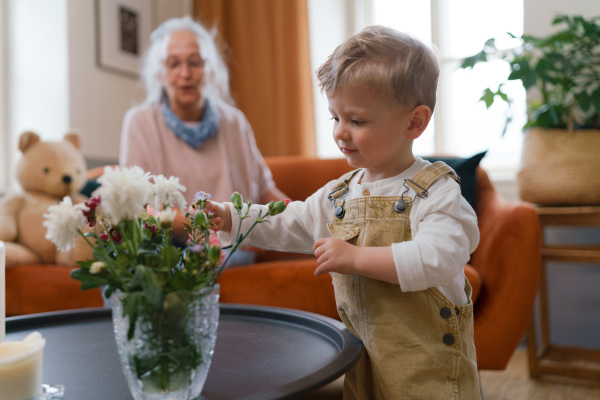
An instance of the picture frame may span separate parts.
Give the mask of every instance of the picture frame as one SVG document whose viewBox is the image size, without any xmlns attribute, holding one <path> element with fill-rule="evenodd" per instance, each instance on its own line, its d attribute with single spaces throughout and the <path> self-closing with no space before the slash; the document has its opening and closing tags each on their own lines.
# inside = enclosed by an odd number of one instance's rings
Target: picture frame
<svg viewBox="0 0 600 400">
<path fill-rule="evenodd" d="M 99 68 L 111 72 L 133 78 L 139 78 L 144 52 L 148 45 L 152 24 L 152 0 L 95 0 L 96 12 L 96 62 Z"/>
</svg>

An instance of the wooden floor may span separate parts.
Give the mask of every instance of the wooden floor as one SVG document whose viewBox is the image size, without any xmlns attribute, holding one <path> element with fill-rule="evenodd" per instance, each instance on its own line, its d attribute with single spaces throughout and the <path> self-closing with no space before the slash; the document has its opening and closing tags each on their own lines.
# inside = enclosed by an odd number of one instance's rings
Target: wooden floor
<svg viewBox="0 0 600 400">
<path fill-rule="evenodd" d="M 483 396 L 483 400 L 600 400 L 600 382 L 593 384 L 585 384 L 562 380 L 552 379 L 531 379 L 529 376 L 527 354 L 525 348 L 518 348 L 504 371 L 480 371 Z M 342 400 L 341 391 L 343 384 L 343 377 L 316 392 L 300 397 L 299 400 Z"/>
<path fill-rule="evenodd" d="M 527 354 L 525 349 L 519 348 L 512 357 L 506 369 L 502 371 L 481 371 L 480 375 L 483 394 L 483 400 L 600 400 L 600 383 L 576 383 L 566 380 L 561 380 L 557 378 L 533 379 L 529 377 Z"/>
</svg>

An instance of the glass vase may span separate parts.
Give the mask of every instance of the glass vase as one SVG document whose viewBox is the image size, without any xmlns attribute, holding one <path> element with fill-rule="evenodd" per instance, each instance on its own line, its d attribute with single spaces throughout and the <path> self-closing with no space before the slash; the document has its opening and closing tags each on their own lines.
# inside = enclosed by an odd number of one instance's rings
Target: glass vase
<svg viewBox="0 0 600 400">
<path fill-rule="evenodd" d="M 175 400 L 194 399 L 200 395 L 209 370 L 216 340 L 219 312 L 219 285 L 194 292 L 182 291 L 165 294 L 161 309 L 155 309 L 141 293 L 130 294 L 114 293 L 111 298 L 112 314 L 115 338 L 123 370 L 131 392 L 135 400 Z M 134 325 L 130 327 L 129 318 L 133 311 L 136 315 Z"/>
</svg>

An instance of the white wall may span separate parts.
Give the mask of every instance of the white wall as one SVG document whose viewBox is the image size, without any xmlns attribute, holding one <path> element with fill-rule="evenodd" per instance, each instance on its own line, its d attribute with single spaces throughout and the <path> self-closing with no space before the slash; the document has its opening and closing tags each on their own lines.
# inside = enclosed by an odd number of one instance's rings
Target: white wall
<svg viewBox="0 0 600 400">
<path fill-rule="evenodd" d="M 122 119 L 127 109 L 143 100 L 145 96 L 144 88 L 137 79 L 100 69 L 96 64 L 95 8 L 93 1 L 69 0 L 68 19 L 68 34 L 70 80 L 69 93 L 70 97 L 69 124 L 82 130 L 84 134 L 83 151 L 88 160 L 97 160 L 101 163 L 109 161 L 117 162 Z M 153 29 L 166 19 L 173 17 L 180 17 L 188 14 L 189 1 L 175 0 L 158 0 L 153 3 Z"/>
<path fill-rule="evenodd" d="M 47 140 L 60 139 L 71 127 L 79 130 L 83 133 L 82 150 L 91 165 L 118 161 L 121 121 L 127 109 L 143 100 L 145 93 L 138 79 L 118 74 L 99 68 L 96 61 L 96 33 L 95 0 L 8 0 L 6 4 L 7 36 L 6 40 L 7 80 L 6 112 L 8 144 L 11 148 L 9 165 L 13 165 L 19 155 L 17 147 L 19 135 L 25 130 L 34 130 Z M 168 18 L 185 16 L 191 11 L 191 0 L 146 0 L 151 4 L 152 16 L 152 29 Z"/>
<path fill-rule="evenodd" d="M 69 111 L 69 125 L 79 129 L 83 132 L 84 138 L 82 146 L 83 152 L 86 157 L 103 159 L 115 159 L 118 155 L 121 122 L 125 111 L 135 103 L 143 100 L 144 92 L 136 79 L 101 69 L 96 65 L 96 41 L 94 7 L 93 1 L 70 0 L 68 9 L 69 85 L 70 104 Z"/>
<path fill-rule="evenodd" d="M 586 18 L 600 16 L 600 1 L 596 0 L 524 0 L 524 33 L 539 36 L 544 36 L 556 29 L 551 26 L 551 22 L 557 14 L 582 15 Z"/>
</svg>

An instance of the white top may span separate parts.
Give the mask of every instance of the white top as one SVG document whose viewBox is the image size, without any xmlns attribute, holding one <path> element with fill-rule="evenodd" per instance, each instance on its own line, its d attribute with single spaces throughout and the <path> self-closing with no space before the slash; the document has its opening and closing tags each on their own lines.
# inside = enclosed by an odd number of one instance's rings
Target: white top
<svg viewBox="0 0 600 400">
<path fill-rule="evenodd" d="M 179 138 L 169 129 L 164 120 L 159 104 L 143 104 L 130 109 L 125 115 L 122 128 L 119 164 L 123 166 L 138 166 L 154 175 L 160 174 L 178 177 L 182 185 L 186 186 L 185 199 L 189 204 L 196 192 L 201 190 L 212 195 L 212 199 L 220 202 L 229 201 L 231 194 L 235 191 L 240 192 L 246 201 L 260 202 L 262 197 L 275 188 L 271 172 L 257 147 L 252 129 L 244 114 L 239 110 L 225 104 L 216 104 L 215 108 L 219 118 L 219 126 L 217 134 L 207 140 L 200 149 L 195 149 Z"/>
<path fill-rule="evenodd" d="M 459 185 L 450 177 L 443 177 L 432 186 L 426 198 L 417 197 L 412 206 L 410 217 L 412 240 L 391 245 L 401 290 L 407 292 L 436 287 L 454 304 L 465 305 L 469 302 L 464 291 L 464 266 L 479 243 L 479 235 L 476 213 L 462 196 Z M 336 180 L 332 181 L 304 201 L 291 202 L 282 214 L 268 218 L 268 222 L 257 225 L 247 239 L 247 244 L 272 250 L 305 253 L 312 253 L 313 243 L 319 238 L 332 236 L 326 225 L 335 219 L 333 203 L 326 198 Z M 431 164 L 418 157 L 412 166 L 397 176 L 370 183 L 358 184 L 360 177 L 355 177 L 351 182 L 346 200 L 361 197 L 364 190 L 368 190 L 371 196 L 401 196 L 404 191 L 404 179 L 412 178 L 420 170 Z M 219 237 L 225 246 L 230 243 L 232 235 L 219 231 Z M 232 227 L 238 227 L 239 217 L 232 206 Z M 243 221 L 242 232 L 246 231 L 255 218 L 248 218 Z M 253 204 L 251 210 L 257 213 L 262 206 Z M 415 198 L 415 192 L 410 188 L 406 195 Z"/>
</svg>

